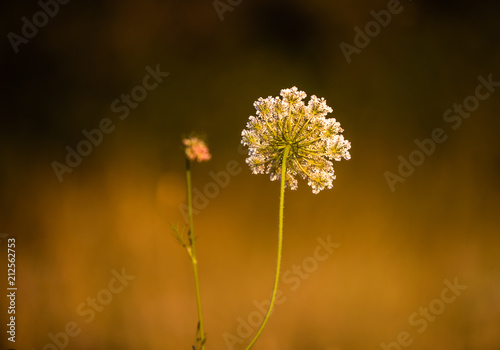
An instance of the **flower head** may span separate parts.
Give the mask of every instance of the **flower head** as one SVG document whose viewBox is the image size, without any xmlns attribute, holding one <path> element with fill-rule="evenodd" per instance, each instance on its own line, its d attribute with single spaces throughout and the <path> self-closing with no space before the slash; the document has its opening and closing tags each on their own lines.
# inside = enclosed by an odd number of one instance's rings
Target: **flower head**
<svg viewBox="0 0 500 350">
<path fill-rule="evenodd" d="M 270 174 L 271 180 L 281 179 L 282 161 L 287 148 L 285 181 L 291 189 L 297 189 L 296 174 L 308 180 L 308 185 L 312 187 L 313 193 L 318 193 L 325 188 L 332 188 L 335 177 L 332 160 L 350 159 L 350 142 L 344 139 L 342 134 L 343 130 L 335 119 L 326 117 L 332 110 L 326 103 L 325 99 L 312 95 L 306 106 L 303 100 L 306 96 L 306 92 L 300 91 L 295 87 L 281 90 L 281 98 L 277 97 L 259 98 L 254 104 L 256 111 L 256 116 L 250 116 L 246 128 L 242 132 L 242 144 L 249 147 L 249 156 L 246 161 L 254 174 Z"/>
<path fill-rule="evenodd" d="M 186 146 L 185 151 L 187 158 L 191 161 L 197 160 L 198 162 L 207 161 L 211 159 L 211 155 L 207 146 L 204 141 L 196 137 L 190 137 L 188 138 L 184 138 L 182 142 Z"/>
</svg>

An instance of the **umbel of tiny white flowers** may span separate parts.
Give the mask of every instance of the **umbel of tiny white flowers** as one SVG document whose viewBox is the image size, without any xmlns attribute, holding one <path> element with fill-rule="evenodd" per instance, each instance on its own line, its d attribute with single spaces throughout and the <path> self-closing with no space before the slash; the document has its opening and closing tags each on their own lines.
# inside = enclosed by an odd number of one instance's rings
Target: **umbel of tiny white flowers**
<svg viewBox="0 0 500 350">
<path fill-rule="evenodd" d="M 293 190 L 297 189 L 296 175 L 308 180 L 308 184 L 315 194 L 326 188 L 332 188 L 335 175 L 332 161 L 349 160 L 350 156 L 349 150 L 352 144 L 342 136 L 343 130 L 335 118 L 325 118 L 332 110 L 326 103 L 325 99 L 311 96 L 306 106 L 303 100 L 307 96 L 305 92 L 299 90 L 295 87 L 283 89 L 280 94 L 282 98 L 277 97 L 259 98 L 254 104 L 256 111 L 256 116 L 250 116 L 246 128 L 242 132 L 242 144 L 249 147 L 249 156 L 246 161 L 254 174 L 270 174 L 271 180 L 277 180 L 281 178 L 282 164 L 285 148 L 289 152 L 286 158 L 286 173 L 285 177 L 286 185 Z"/>
</svg>

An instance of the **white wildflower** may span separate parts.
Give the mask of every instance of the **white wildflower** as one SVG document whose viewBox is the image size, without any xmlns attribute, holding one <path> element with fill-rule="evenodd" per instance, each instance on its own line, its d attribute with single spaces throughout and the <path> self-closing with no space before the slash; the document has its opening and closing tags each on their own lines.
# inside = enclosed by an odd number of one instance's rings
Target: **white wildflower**
<svg viewBox="0 0 500 350">
<path fill-rule="evenodd" d="M 344 139 L 342 134 L 343 130 L 335 119 L 326 117 L 332 110 L 326 103 L 325 99 L 312 95 L 307 105 L 302 101 L 306 96 L 305 92 L 299 90 L 295 87 L 281 90 L 281 99 L 277 97 L 259 98 L 254 104 L 256 111 L 256 116 L 250 116 L 246 128 L 242 132 L 242 143 L 249 147 L 249 156 L 246 161 L 254 174 L 270 174 L 271 180 L 281 180 L 282 162 L 285 150 L 290 149 L 286 161 L 286 185 L 293 190 L 297 188 L 296 175 L 308 180 L 308 185 L 312 187 L 313 193 L 318 193 L 325 188 L 332 188 L 335 177 L 332 160 L 350 159 L 350 142 Z"/>
</svg>

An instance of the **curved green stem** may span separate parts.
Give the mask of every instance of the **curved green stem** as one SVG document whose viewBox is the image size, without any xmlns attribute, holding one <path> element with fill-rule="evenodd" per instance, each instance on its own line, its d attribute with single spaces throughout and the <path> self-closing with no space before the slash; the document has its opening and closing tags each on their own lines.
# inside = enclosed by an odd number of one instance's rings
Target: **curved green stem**
<svg viewBox="0 0 500 350">
<path fill-rule="evenodd" d="M 189 226 L 188 240 L 189 245 L 188 252 L 190 256 L 192 262 L 194 277 L 197 306 L 198 318 L 197 336 L 196 342 L 201 344 L 200 350 L 204 350 L 204 346 L 206 339 L 206 335 L 204 329 L 201 305 L 201 299 L 196 256 L 195 241 L 193 219 L 192 200 L 191 179 L 190 160 L 186 158 L 187 193 L 188 191 L 188 204 Z"/>
<path fill-rule="evenodd" d="M 284 199 L 284 194 L 286 179 L 286 163 L 288 155 L 290 151 L 290 145 L 287 145 L 285 149 L 283 154 L 281 176 L 280 198 L 279 217 L 278 247 L 278 252 L 277 259 L 276 270 L 273 289 L 270 304 L 268 310 L 262 323 L 255 336 L 245 350 L 250 350 L 260 336 L 264 328 L 272 313 L 277 293 L 280 274 L 281 260 L 282 251 L 283 231 L 283 221 Z"/>
</svg>

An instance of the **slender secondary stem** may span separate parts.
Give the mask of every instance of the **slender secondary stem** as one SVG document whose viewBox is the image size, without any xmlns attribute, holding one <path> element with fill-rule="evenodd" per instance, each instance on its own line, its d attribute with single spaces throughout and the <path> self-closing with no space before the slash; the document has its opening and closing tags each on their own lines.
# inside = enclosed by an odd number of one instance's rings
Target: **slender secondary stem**
<svg viewBox="0 0 500 350">
<path fill-rule="evenodd" d="M 187 181 L 188 203 L 189 227 L 188 239 L 189 241 L 189 247 L 188 251 L 191 258 L 192 262 L 194 277 L 197 306 L 198 318 L 199 321 L 197 331 L 197 337 L 196 342 L 200 342 L 201 346 L 200 350 L 204 350 L 204 344 L 206 340 L 206 335 L 204 329 L 201 305 L 200 289 L 199 282 L 196 256 L 195 241 L 193 219 L 192 200 L 191 179 L 190 160 L 186 158 L 186 173 Z"/>
<path fill-rule="evenodd" d="M 262 323 L 255 336 L 245 350 L 251 349 L 261 334 L 264 328 L 272 313 L 277 293 L 279 280 L 281 263 L 282 248 L 283 234 L 283 222 L 284 200 L 284 194 L 286 178 L 286 163 L 288 155 L 290 151 L 290 145 L 287 145 L 284 150 L 282 162 L 280 195 L 279 214 L 278 246 L 278 250 L 277 259 L 276 270 L 273 289 L 270 304 L 268 310 Z"/>
</svg>

